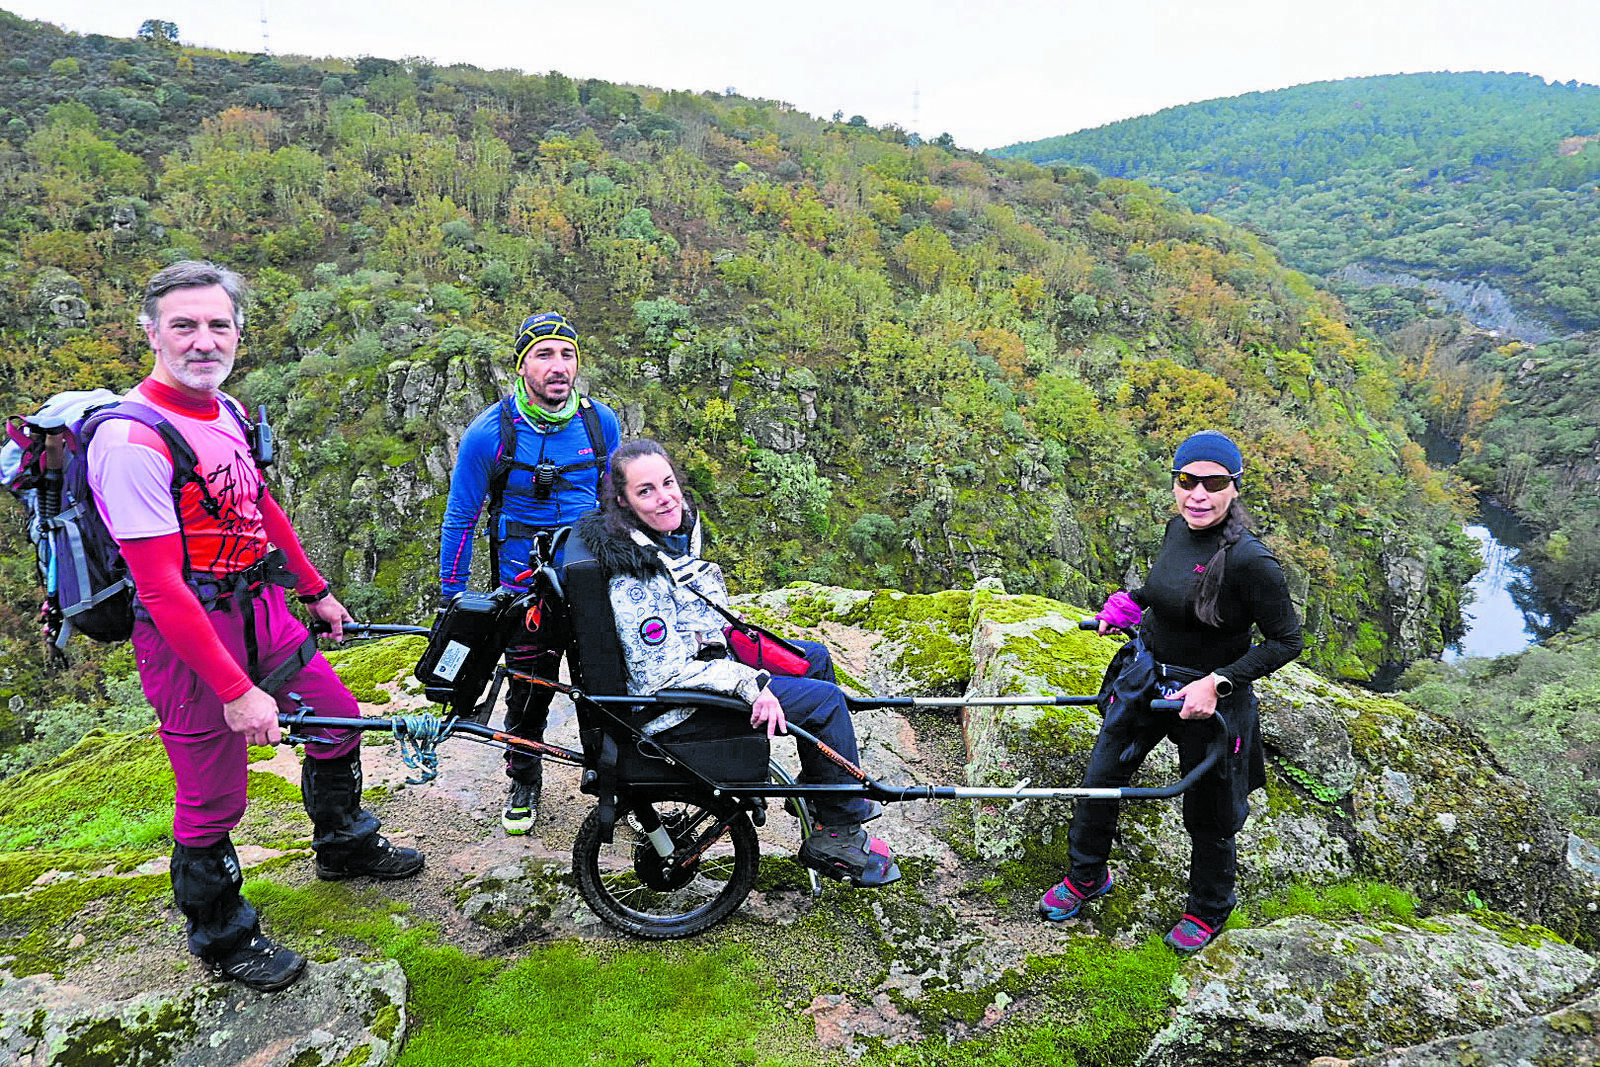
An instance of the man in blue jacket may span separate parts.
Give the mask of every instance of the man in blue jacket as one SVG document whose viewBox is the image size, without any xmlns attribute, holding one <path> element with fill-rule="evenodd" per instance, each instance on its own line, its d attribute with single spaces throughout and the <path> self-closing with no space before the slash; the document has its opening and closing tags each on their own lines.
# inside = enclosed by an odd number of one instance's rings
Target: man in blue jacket
<svg viewBox="0 0 1600 1067">
<path fill-rule="evenodd" d="M 465 588 L 470 571 L 475 527 L 485 505 L 493 571 L 501 586 L 521 592 L 527 585 L 517 577 L 530 568 L 536 536 L 569 524 L 597 505 L 597 490 L 610 453 L 620 441 L 619 422 L 610 407 L 581 396 L 576 386 L 580 340 L 573 326 L 560 314 L 549 312 L 528 317 L 513 344 L 519 370 L 514 392 L 481 412 L 466 430 L 459 447 L 442 527 L 439 574 L 445 602 Z M 508 755 L 509 796 L 501 821 L 508 834 L 527 834 L 535 822 L 542 789 L 542 762 L 536 757 L 514 751 Z M 525 739 L 542 740 L 553 690 L 514 678 L 508 684 L 505 731 Z M 511 669 L 556 680 L 564 647 L 546 647 L 532 634 L 527 643 L 507 648 L 506 661 Z"/>
</svg>

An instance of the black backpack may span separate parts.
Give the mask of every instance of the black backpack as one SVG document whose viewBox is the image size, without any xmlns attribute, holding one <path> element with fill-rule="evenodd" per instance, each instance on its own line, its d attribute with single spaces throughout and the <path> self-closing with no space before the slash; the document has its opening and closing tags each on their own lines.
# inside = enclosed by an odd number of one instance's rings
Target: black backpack
<svg viewBox="0 0 1600 1067">
<path fill-rule="evenodd" d="M 119 548 L 96 508 L 87 478 L 89 444 L 98 428 L 113 419 L 131 419 L 154 430 L 166 445 L 173 469 L 172 494 L 176 513 L 181 517 L 181 493 L 188 483 L 199 486 L 202 506 L 215 517 L 220 507 L 197 468 L 197 456 L 178 430 L 152 406 L 125 400 L 104 389 L 86 393 L 57 394 L 36 416 L 12 417 L 6 426 L 11 440 L 0 459 L 6 487 L 27 505 L 45 599 L 42 611 L 46 637 L 57 654 L 63 654 L 72 633 L 80 632 L 101 643 L 127 640 L 133 631 L 135 590 Z M 263 443 L 270 453 L 270 432 L 257 432 L 231 403 L 219 401 L 242 428 L 259 465 L 263 465 Z"/>
</svg>

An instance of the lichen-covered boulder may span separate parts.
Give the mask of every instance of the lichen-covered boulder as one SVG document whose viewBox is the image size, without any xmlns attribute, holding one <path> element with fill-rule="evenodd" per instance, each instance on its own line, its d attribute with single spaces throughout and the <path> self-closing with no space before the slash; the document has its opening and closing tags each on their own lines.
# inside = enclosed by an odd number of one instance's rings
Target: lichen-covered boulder
<svg viewBox="0 0 1600 1067">
<path fill-rule="evenodd" d="M 978 611 L 973 639 L 973 676 L 968 697 L 1043 695 L 1091 696 L 1098 691 L 1102 673 L 1116 646 L 1098 636 L 1077 630 L 1079 613 L 1040 598 L 986 598 Z M 1092 706 L 971 708 L 966 715 L 969 785 L 984 787 L 1026 786 L 1044 788 L 1079 786 L 1100 724 Z M 1020 802 L 982 801 L 974 809 L 974 848 L 990 862 L 1034 860 L 1041 868 L 1041 893 L 1059 874 L 1073 802 L 1068 800 L 1032 800 Z"/>
<path fill-rule="evenodd" d="M 66 271 L 53 267 L 46 267 L 38 273 L 28 297 L 27 323 L 36 334 L 56 337 L 68 331 L 87 328 L 89 308 L 82 283 Z"/>
<path fill-rule="evenodd" d="M 1408 1048 L 1389 1051 L 1352 1060 L 1315 1060 L 1310 1067 L 1461 1067 L 1465 1065 L 1562 1065 L 1566 1067 L 1588 1067 L 1600 1063 L 1600 995 L 1592 995 L 1567 1007 L 1486 1030 L 1444 1038 Z"/>
<path fill-rule="evenodd" d="M 0 1060 L 21 1067 L 66 1067 L 79 1064 L 161 1064 L 165 1067 L 212 1067 L 217 1064 L 249 1063 L 255 1067 L 323 1067 L 360 1063 L 368 1067 L 384 1067 L 397 1061 L 405 1036 L 407 982 L 398 962 L 345 959 L 328 964 L 309 964 L 305 975 L 289 989 L 267 996 L 234 984 L 203 983 L 177 992 L 160 992 L 123 1000 L 108 999 L 108 991 L 58 983 L 42 975 L 7 981 L 0 991 Z"/>
<path fill-rule="evenodd" d="M 906 594 L 891 590 L 862 591 L 820 586 L 810 583 L 793 583 L 785 588 L 735 600 L 739 610 L 755 621 L 789 635 L 823 640 L 833 646 L 842 684 L 878 696 L 910 695 L 949 696 L 964 692 L 972 671 L 970 610 L 973 596 L 969 591 L 949 591 L 930 595 Z M 854 649 L 839 649 L 840 638 Z"/>
<path fill-rule="evenodd" d="M 1352 793 L 1361 769 L 1354 753 L 1346 721 L 1355 715 L 1357 694 L 1345 687 L 1334 685 L 1294 662 L 1254 684 L 1260 704 L 1263 737 L 1277 758 L 1278 765 L 1304 789 L 1325 802 L 1338 801 Z"/>
<path fill-rule="evenodd" d="M 1567 839 L 1529 786 L 1504 770 L 1480 738 L 1466 727 L 1379 697 L 1367 696 L 1345 716 L 1353 751 L 1364 768 L 1350 796 L 1351 823 L 1364 875 L 1410 888 L 1426 902 L 1446 906 L 1475 896 L 1485 904 L 1526 921 L 1550 925 L 1565 936 L 1595 937 L 1594 921 L 1570 910 L 1572 873 L 1566 862 Z"/>
<path fill-rule="evenodd" d="M 1171 1023 L 1154 1038 L 1140 1067 L 1230 1067 L 1235 1064 L 1297 1066 L 1316 1056 L 1354 1056 L 1479 1030 L 1556 1007 L 1593 978 L 1596 963 L 1589 955 L 1534 928 L 1491 929 L 1462 916 L 1446 916 L 1413 926 L 1340 924 L 1301 915 L 1259 929 L 1230 930 L 1185 969 L 1176 987 L 1181 1001 Z"/>
</svg>

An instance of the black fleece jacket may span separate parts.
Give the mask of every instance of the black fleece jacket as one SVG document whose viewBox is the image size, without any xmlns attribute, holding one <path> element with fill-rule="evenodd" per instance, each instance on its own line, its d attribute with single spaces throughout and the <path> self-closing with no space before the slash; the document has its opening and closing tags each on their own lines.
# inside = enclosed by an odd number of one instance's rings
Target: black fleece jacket
<svg viewBox="0 0 1600 1067">
<path fill-rule="evenodd" d="M 1247 531 L 1228 551 L 1218 602 L 1220 621 L 1214 626 L 1202 622 L 1194 612 L 1194 597 L 1204 570 L 1219 546 L 1223 523 L 1195 532 L 1179 517 L 1174 517 L 1167 526 L 1164 542 L 1144 586 L 1129 593 L 1145 612 L 1140 630 L 1153 656 L 1160 662 L 1223 675 L 1240 687 L 1268 674 L 1296 658 L 1304 648 L 1302 631 L 1280 564 L 1261 540 Z M 1264 642 L 1251 647 L 1251 625 L 1259 628 Z"/>
</svg>

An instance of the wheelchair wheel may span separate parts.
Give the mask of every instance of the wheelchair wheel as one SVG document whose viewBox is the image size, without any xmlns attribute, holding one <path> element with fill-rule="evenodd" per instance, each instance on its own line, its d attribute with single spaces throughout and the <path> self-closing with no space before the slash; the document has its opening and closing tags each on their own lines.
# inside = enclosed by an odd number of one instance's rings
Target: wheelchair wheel
<svg viewBox="0 0 1600 1067">
<path fill-rule="evenodd" d="M 612 844 L 600 841 L 598 810 L 590 813 L 576 836 L 572 863 L 580 895 L 604 922 L 629 934 L 654 940 L 692 936 L 725 919 L 744 901 L 754 883 L 759 863 L 759 845 L 748 815 L 727 799 L 676 794 L 647 802 L 625 798 L 619 805 Z M 658 823 L 669 837 L 674 850 L 670 857 L 661 857 L 644 828 Z"/>
</svg>

